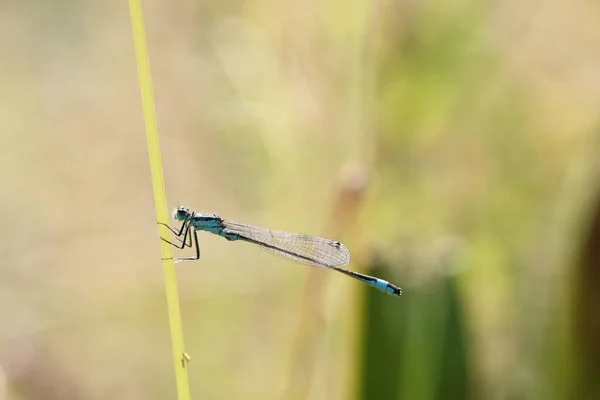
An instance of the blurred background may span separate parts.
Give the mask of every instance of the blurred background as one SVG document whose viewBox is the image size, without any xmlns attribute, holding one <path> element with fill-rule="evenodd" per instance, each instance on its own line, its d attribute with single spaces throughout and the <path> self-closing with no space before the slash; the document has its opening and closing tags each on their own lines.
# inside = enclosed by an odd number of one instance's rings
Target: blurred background
<svg viewBox="0 0 600 400">
<path fill-rule="evenodd" d="M 168 200 L 233 220 L 343 240 L 354 256 L 350 268 L 387 279 L 403 288 L 403 297 L 393 298 L 335 272 L 294 265 L 251 246 L 200 233 L 202 260 L 177 264 L 192 399 L 414 399 L 600 399 L 600 164 L 598 160 L 600 120 L 600 6 L 593 1 L 364 1 L 143 1 Z M 135 57 L 127 1 L 8 1 L 0 3 L 0 169 L 3 236 L 0 269 L 0 399 L 176 399 L 166 302 Z"/>
</svg>

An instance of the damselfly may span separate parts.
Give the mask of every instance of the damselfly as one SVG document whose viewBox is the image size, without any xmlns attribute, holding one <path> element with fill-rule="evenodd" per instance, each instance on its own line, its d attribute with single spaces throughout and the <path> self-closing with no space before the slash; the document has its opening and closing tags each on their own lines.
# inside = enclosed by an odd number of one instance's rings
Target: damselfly
<svg viewBox="0 0 600 400">
<path fill-rule="evenodd" d="M 230 241 L 239 240 L 255 244 L 268 252 L 299 263 L 315 267 L 329 268 L 356 279 L 390 295 L 401 296 L 401 288 L 381 279 L 349 270 L 344 268 L 350 261 L 350 252 L 343 244 L 337 241 L 307 235 L 274 230 L 226 220 L 215 214 L 197 213 L 184 206 L 180 206 L 174 211 L 173 218 L 178 221 L 182 221 L 182 225 L 177 231 L 166 224 L 161 224 L 166 226 L 181 240 L 181 244 L 175 244 L 164 238 L 161 239 L 177 248 L 192 247 L 192 236 L 196 252 L 195 256 L 175 259 L 176 261 L 195 260 L 200 259 L 200 250 L 197 235 L 198 229 L 221 236 Z"/>
</svg>

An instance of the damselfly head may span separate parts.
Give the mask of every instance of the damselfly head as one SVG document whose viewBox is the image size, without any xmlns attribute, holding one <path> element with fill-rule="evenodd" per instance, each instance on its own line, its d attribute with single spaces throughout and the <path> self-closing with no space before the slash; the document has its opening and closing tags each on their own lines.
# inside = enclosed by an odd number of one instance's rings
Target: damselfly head
<svg viewBox="0 0 600 400">
<path fill-rule="evenodd" d="M 186 219 L 190 214 L 190 209 L 184 206 L 179 206 L 174 210 L 173 214 L 173 218 L 176 220 L 182 221 Z"/>
</svg>

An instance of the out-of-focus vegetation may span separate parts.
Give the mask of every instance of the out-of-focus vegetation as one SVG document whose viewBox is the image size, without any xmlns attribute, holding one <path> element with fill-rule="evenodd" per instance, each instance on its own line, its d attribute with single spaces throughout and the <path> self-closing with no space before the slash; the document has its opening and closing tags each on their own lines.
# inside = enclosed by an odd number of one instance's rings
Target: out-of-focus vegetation
<svg viewBox="0 0 600 400">
<path fill-rule="evenodd" d="M 403 287 L 402 298 L 389 297 L 333 272 L 296 266 L 249 246 L 201 234 L 202 260 L 177 266 L 193 399 L 600 399 L 600 256 L 597 154 L 600 104 L 599 5 L 592 2 L 506 2 L 484 4 L 474 1 L 229 1 L 144 1 L 151 65 L 169 201 L 249 223 L 340 238 L 353 252 L 352 268 L 386 278 Z M 0 86 L 2 262 L 0 270 L 0 399 L 173 399 L 176 392 L 135 61 L 126 2 L 60 2 L 7 1 L 0 6 Z"/>
</svg>

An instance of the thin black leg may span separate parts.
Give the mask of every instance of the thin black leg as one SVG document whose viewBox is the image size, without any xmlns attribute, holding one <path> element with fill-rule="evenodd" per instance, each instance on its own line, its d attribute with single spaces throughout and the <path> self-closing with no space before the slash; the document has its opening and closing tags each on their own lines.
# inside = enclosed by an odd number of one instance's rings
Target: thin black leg
<svg viewBox="0 0 600 400">
<path fill-rule="evenodd" d="M 178 232 L 170 227 L 169 225 L 162 223 L 158 223 L 159 225 L 163 225 L 167 227 L 176 237 L 180 244 L 177 245 L 170 242 L 169 243 L 176 247 L 180 248 L 178 247 L 184 242 L 180 239 L 179 238 L 180 234 L 178 235 Z M 192 240 L 191 235 L 188 235 L 188 241 L 185 245 L 185 246 L 190 247 L 192 247 Z"/>
<path fill-rule="evenodd" d="M 186 245 L 186 246 L 191 248 L 192 246 L 192 235 L 190 234 L 188 235 L 187 236 L 188 240 L 189 238 L 189 243 L 184 244 Z M 194 234 L 196 232 L 195 229 L 193 230 Z"/>
<path fill-rule="evenodd" d="M 196 248 L 196 254 L 194 257 L 190 257 L 176 258 L 175 261 L 177 261 L 198 260 L 200 257 L 200 252 L 198 240 L 197 235 L 197 231 L 194 229 L 192 233 L 194 237 L 195 246 Z M 190 246 L 191 248 L 191 243 Z"/>
<path fill-rule="evenodd" d="M 167 224 L 159 222 L 158 224 L 166 226 L 177 238 L 180 238 L 183 233 L 183 239 L 178 239 L 182 241 L 180 244 L 176 244 L 168 240 L 161 237 L 161 241 L 162 240 L 166 242 L 179 249 L 182 249 L 186 247 L 192 247 L 192 239 L 191 237 L 193 233 L 196 250 L 196 254 L 194 257 L 176 258 L 175 261 L 194 260 L 198 260 L 200 257 L 200 252 L 196 229 L 189 223 L 189 219 L 186 218 L 182 223 L 181 227 L 178 231 L 172 228 Z M 192 233 L 190 235 L 190 229 L 192 229 Z"/>
<path fill-rule="evenodd" d="M 179 230 L 180 231 L 177 231 L 172 228 L 167 224 L 160 222 L 158 222 L 159 225 L 163 225 L 167 227 L 170 231 L 178 237 L 180 237 L 183 231 L 185 226 L 188 221 L 188 219 L 185 219 L 182 224 Z"/>
<path fill-rule="evenodd" d="M 173 243 L 168 240 L 161 237 L 161 241 L 162 240 L 168 243 L 177 248 L 182 249 L 186 246 L 186 240 L 188 236 L 189 231 L 191 227 L 192 226 L 188 224 L 184 234 L 183 240 L 181 241 L 181 245 Z M 176 236 L 180 236 L 182 234 L 180 234 Z M 191 248 L 191 243 L 189 245 Z M 194 232 L 195 234 L 195 229 Z"/>
</svg>

